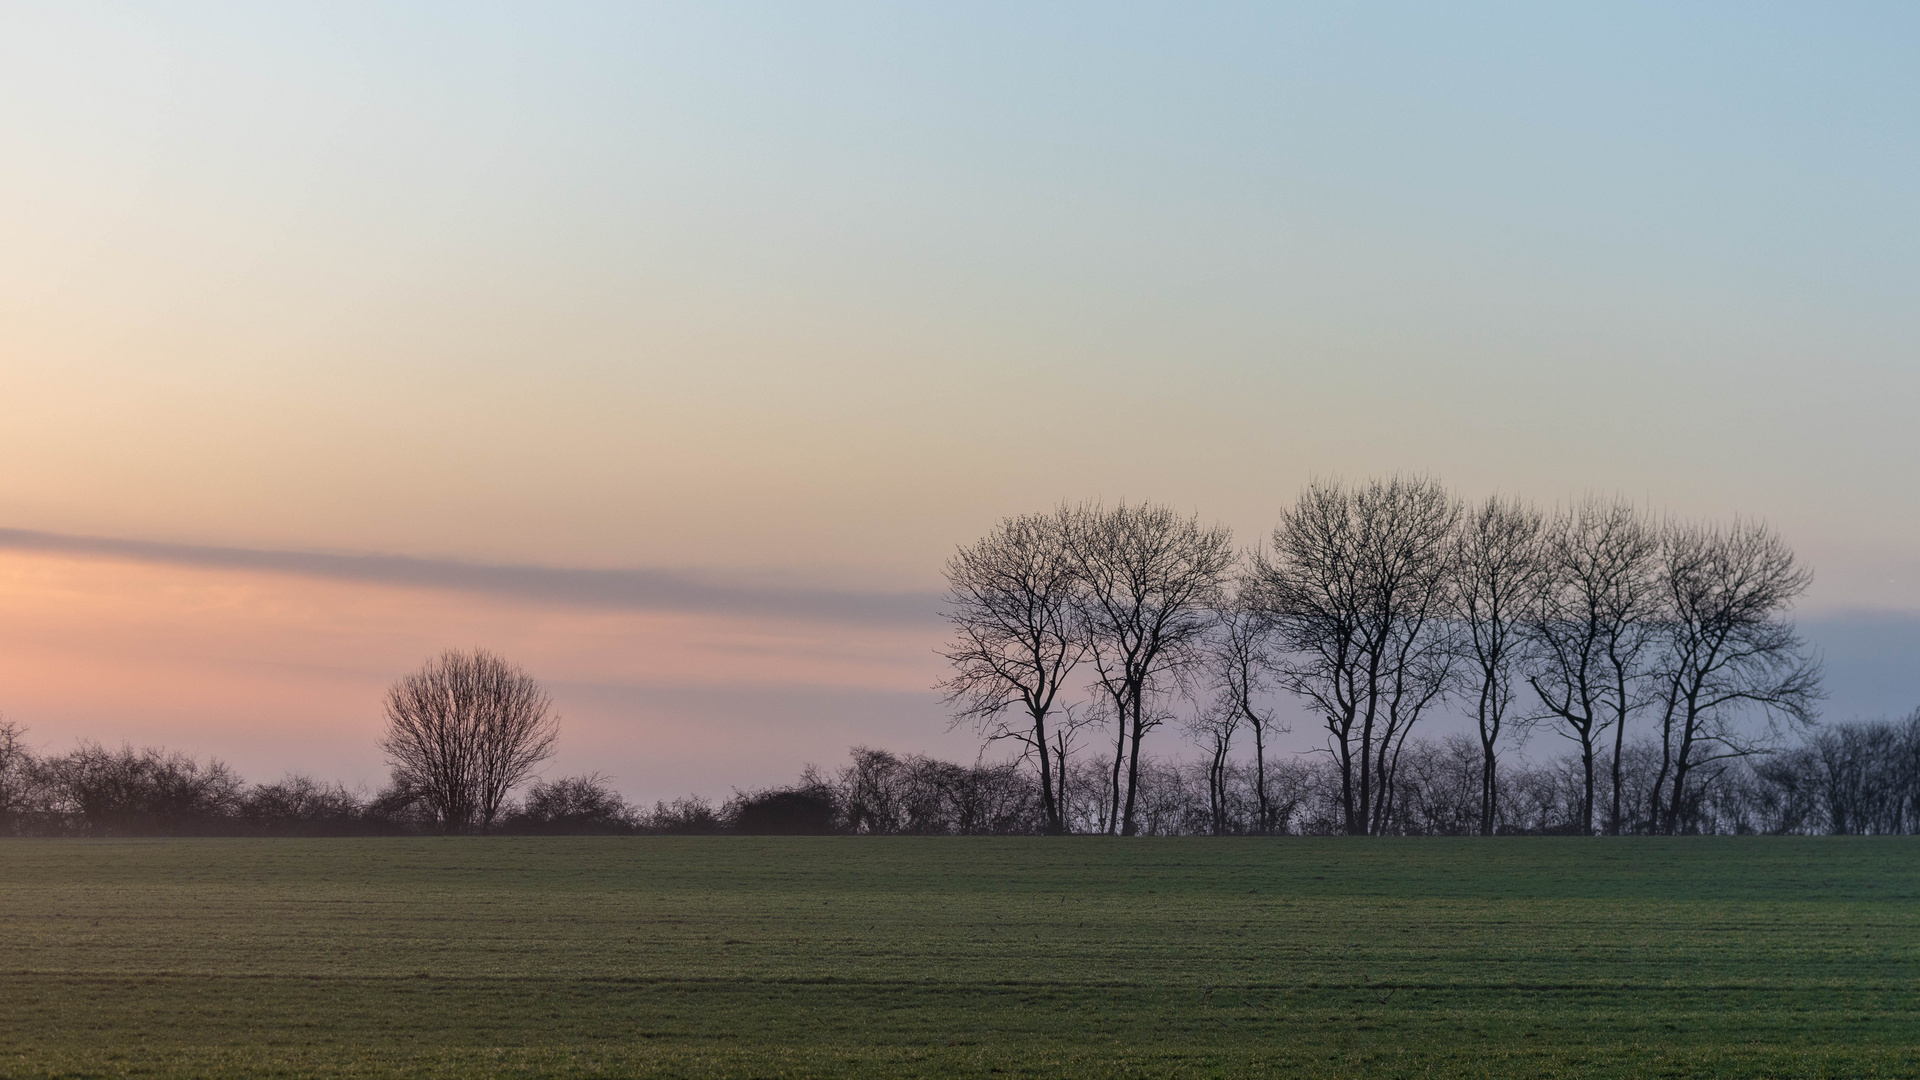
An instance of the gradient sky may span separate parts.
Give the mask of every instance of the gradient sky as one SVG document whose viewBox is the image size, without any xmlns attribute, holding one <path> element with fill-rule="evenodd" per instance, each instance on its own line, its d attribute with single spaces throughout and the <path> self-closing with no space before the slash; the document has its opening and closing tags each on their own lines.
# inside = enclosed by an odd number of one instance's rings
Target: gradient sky
<svg viewBox="0 0 1920 1080">
<path fill-rule="evenodd" d="M 1428 471 L 1471 495 L 1620 493 L 1676 515 L 1765 517 L 1817 571 L 1804 613 L 1832 662 L 1833 712 L 1903 711 L 1920 701 L 1920 497 L 1913 432 L 1920 385 L 1920 12 L 1910 5 L 1125 6 L 1121 5 L 61 5 L 0 4 L 0 708 L 53 750 L 84 734 L 217 752 L 261 780 L 290 767 L 373 782 L 380 688 L 439 648 L 486 643 L 553 683 L 568 724 L 560 769 L 602 768 L 643 798 L 775 780 L 860 742 L 971 754 L 965 735 L 942 733 L 933 598 L 943 557 L 1005 515 L 1081 497 L 1162 499 L 1257 538 L 1309 477 Z"/>
</svg>

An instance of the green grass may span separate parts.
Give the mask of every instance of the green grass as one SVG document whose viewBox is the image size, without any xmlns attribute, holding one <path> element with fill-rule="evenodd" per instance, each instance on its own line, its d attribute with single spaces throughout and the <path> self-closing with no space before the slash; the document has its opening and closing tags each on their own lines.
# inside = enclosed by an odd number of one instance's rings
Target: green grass
<svg viewBox="0 0 1920 1080">
<path fill-rule="evenodd" d="M 1920 1073 L 1920 842 L 1898 839 L 1223 840 L 736 838 L 0 841 L 0 1075 L 855 1076 L 1912 1076 Z"/>
</svg>

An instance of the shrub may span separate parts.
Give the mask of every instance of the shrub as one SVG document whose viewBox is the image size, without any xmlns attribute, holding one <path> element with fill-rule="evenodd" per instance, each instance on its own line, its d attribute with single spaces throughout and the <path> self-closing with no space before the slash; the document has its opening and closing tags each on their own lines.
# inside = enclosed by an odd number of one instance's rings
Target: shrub
<svg viewBox="0 0 1920 1080">
<path fill-rule="evenodd" d="M 635 832 L 639 826 L 636 813 L 609 785 L 606 777 L 593 773 L 587 775 L 534 782 L 523 805 L 508 815 L 505 827 L 508 832 L 552 834 L 617 834 Z"/>
<path fill-rule="evenodd" d="M 833 793 L 822 785 L 804 784 L 796 787 L 738 794 L 726 806 L 722 814 L 734 831 L 754 835 L 819 835 L 836 832 L 838 809 Z"/>
<path fill-rule="evenodd" d="M 643 817 L 640 823 L 641 831 L 659 834 L 702 835 L 718 833 L 726 830 L 726 822 L 708 801 L 698 796 L 690 796 L 667 802 L 656 802 L 654 809 Z"/>
</svg>

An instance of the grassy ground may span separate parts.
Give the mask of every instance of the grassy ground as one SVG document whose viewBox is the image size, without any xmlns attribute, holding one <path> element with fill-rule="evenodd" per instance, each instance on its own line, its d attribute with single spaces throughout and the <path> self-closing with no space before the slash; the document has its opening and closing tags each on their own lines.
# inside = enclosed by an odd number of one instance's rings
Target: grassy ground
<svg viewBox="0 0 1920 1080">
<path fill-rule="evenodd" d="M 1912 1076 L 1920 1073 L 1920 842 L 1897 839 L 1689 839 L 1461 841 L 737 838 L 0 841 L 0 1075 L 859 1076 L 937 1075 L 1670 1076 Z"/>
</svg>

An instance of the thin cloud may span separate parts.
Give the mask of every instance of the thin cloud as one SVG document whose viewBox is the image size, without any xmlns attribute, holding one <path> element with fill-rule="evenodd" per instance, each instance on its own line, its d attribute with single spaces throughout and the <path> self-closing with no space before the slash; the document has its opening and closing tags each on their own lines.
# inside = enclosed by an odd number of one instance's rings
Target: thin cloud
<svg viewBox="0 0 1920 1080">
<path fill-rule="evenodd" d="M 285 574 L 312 578 L 448 590 L 570 606 L 740 616 L 775 617 L 854 624 L 927 625 L 936 618 L 940 599 L 931 593 L 782 588 L 723 584 L 681 572 L 652 569 L 587 569 L 525 565 L 500 565 L 404 556 L 355 555 L 208 546 L 0 528 L 0 549 L 118 558 L 151 563 Z"/>
</svg>

